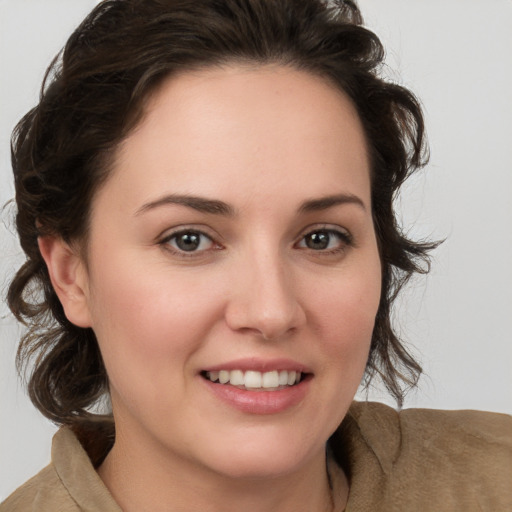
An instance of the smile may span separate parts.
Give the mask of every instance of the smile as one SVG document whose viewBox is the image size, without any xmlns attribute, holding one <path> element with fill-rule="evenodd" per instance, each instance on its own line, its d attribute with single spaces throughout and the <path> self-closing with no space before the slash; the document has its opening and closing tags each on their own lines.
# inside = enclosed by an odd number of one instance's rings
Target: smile
<svg viewBox="0 0 512 512">
<path fill-rule="evenodd" d="M 232 370 L 208 371 L 202 374 L 205 378 L 215 383 L 226 384 L 238 387 L 241 389 L 254 390 L 276 391 L 282 389 L 298 384 L 301 380 L 302 376 L 302 372 L 283 370 L 277 370 L 262 372 L 250 370 L 246 371 L 236 369 Z"/>
</svg>

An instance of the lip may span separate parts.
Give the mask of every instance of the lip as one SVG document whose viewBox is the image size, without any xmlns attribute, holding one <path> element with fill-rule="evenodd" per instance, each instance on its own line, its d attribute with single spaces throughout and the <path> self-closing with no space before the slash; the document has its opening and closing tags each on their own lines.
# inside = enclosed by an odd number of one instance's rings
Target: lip
<svg viewBox="0 0 512 512">
<path fill-rule="evenodd" d="M 234 370 L 266 372 L 276 370 L 284 370 L 300 372 L 305 376 L 298 384 L 278 390 L 268 391 L 263 389 L 253 390 L 248 390 L 226 384 L 213 382 L 199 374 L 198 377 L 210 393 L 218 400 L 229 407 L 246 414 L 261 415 L 268 415 L 282 413 L 298 405 L 305 399 L 314 376 L 306 366 L 290 359 L 270 359 L 246 358 L 219 364 L 202 369 L 201 373 L 208 371 Z"/>
<path fill-rule="evenodd" d="M 291 359 L 285 358 L 266 359 L 256 358 L 244 358 L 242 359 L 234 360 L 201 369 L 201 372 L 205 371 L 218 371 L 225 370 L 230 371 L 234 370 L 249 371 L 258 371 L 262 373 L 275 370 L 279 371 L 283 370 L 300 372 L 309 374 L 312 373 L 308 367 Z"/>
</svg>

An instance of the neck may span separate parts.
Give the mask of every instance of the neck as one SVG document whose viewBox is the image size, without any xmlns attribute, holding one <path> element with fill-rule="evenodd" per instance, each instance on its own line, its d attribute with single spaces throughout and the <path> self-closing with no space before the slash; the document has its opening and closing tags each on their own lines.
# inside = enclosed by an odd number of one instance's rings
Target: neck
<svg viewBox="0 0 512 512">
<path fill-rule="evenodd" d="M 98 472 L 113 496 L 124 512 L 162 511 L 172 509 L 181 512 L 195 511 L 214 512 L 237 512 L 241 510 L 249 512 L 266 512 L 270 510 L 282 512 L 330 512 L 334 510 L 342 510 L 348 494 L 348 484 L 344 475 L 334 462 L 330 463 L 330 479 L 326 467 L 325 453 L 319 453 L 301 467 L 282 475 L 237 478 L 223 475 L 189 461 L 166 456 L 162 450 L 140 450 L 140 444 L 126 442 L 120 435 Z"/>
</svg>

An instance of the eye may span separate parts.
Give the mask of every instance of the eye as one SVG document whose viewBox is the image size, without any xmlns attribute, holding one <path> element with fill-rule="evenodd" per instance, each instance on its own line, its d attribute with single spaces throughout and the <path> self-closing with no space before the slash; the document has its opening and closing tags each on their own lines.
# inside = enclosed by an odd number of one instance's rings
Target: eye
<svg viewBox="0 0 512 512">
<path fill-rule="evenodd" d="M 319 229 L 310 232 L 303 236 L 297 245 L 300 248 L 309 249 L 315 251 L 335 252 L 344 248 L 348 245 L 351 245 L 351 236 L 347 233 L 331 229 Z"/>
<path fill-rule="evenodd" d="M 167 245 L 171 249 L 178 252 L 184 252 L 189 253 L 205 251 L 213 248 L 215 244 L 211 238 L 202 232 L 193 230 L 182 230 L 171 235 L 165 238 L 161 243 Z"/>
</svg>

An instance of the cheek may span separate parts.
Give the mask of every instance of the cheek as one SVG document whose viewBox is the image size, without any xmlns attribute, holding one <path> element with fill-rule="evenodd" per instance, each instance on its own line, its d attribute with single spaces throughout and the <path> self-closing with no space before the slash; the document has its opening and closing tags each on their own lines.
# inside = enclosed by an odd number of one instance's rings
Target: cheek
<svg viewBox="0 0 512 512">
<path fill-rule="evenodd" d="M 340 285 L 331 287 L 329 293 L 317 293 L 317 327 L 323 330 L 323 335 L 319 338 L 324 340 L 324 348 L 328 356 L 329 364 L 343 367 L 344 376 L 352 375 L 358 381 L 365 369 L 375 323 L 375 319 L 379 304 L 381 290 L 380 279 L 381 281 L 380 266 L 378 262 L 367 267 L 365 272 L 354 273 L 352 277 L 340 279 Z"/>
<path fill-rule="evenodd" d="M 117 261 L 114 265 L 104 266 L 96 269 L 91 290 L 91 305 L 94 331 L 97 337 L 110 380 L 114 383 L 126 380 L 126 375 L 130 375 L 130 379 L 146 381 L 144 385 L 158 388 L 158 375 L 183 374 L 189 356 L 200 347 L 212 325 L 218 317 L 217 310 L 220 306 L 220 298 L 215 296 L 216 286 L 206 287 L 204 280 L 195 279 L 184 272 L 172 272 L 160 265 L 151 268 L 140 268 L 139 257 L 132 260 Z"/>
</svg>

